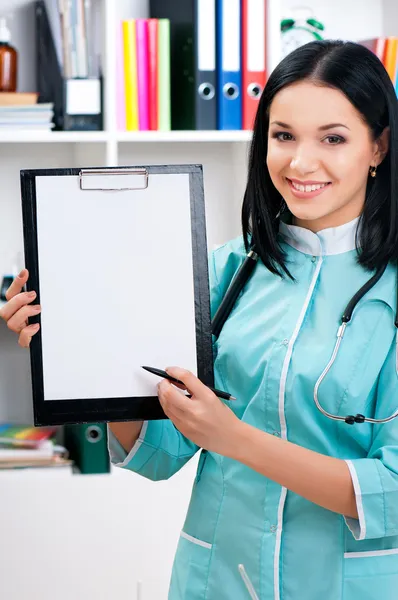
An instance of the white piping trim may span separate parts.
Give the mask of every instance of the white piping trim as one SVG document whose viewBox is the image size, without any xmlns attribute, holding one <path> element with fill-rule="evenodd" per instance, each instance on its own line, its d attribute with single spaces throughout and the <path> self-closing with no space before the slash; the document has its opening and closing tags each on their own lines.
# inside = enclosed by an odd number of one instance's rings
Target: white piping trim
<svg viewBox="0 0 398 600">
<path fill-rule="evenodd" d="M 284 410 L 285 390 L 287 377 L 294 344 L 297 338 L 316 284 L 317 280 L 323 260 L 324 259 L 320 258 L 315 271 L 306 297 L 292 336 L 289 342 L 288 348 L 283 365 L 280 383 L 279 394 L 279 415 L 281 427 L 281 439 L 287 439 L 287 430 Z M 287 489 L 283 486 L 278 508 L 278 520 L 276 536 L 276 541 L 274 559 L 274 600 L 280 600 L 279 573 L 279 569 L 281 542 L 283 518 L 283 513 L 284 505 L 287 493 Z"/>
<path fill-rule="evenodd" d="M 396 373 L 398 376 L 398 327 L 396 330 Z"/>
<path fill-rule="evenodd" d="M 144 440 L 148 425 L 148 421 L 144 421 L 143 425 L 140 432 L 139 436 L 129 453 L 126 457 L 123 462 L 115 466 L 118 466 L 125 467 L 132 459 L 138 451 L 142 444 Z"/>
<path fill-rule="evenodd" d="M 238 569 L 247 589 L 252 600 L 259 600 L 253 585 L 250 579 L 247 574 L 247 573 L 243 564 L 239 564 Z"/>
<path fill-rule="evenodd" d="M 205 548 L 210 549 L 211 549 L 213 545 L 193 537 L 183 531 L 181 531 L 180 536 L 197 545 L 201 546 Z"/>
<path fill-rule="evenodd" d="M 357 532 L 355 532 L 350 525 L 349 521 L 357 522 L 356 520 L 351 518 L 344 517 L 346 523 L 350 530 L 353 534 L 356 540 L 361 540 L 365 539 L 366 535 L 366 524 L 362 500 L 361 490 L 358 477 L 354 466 L 351 460 L 345 460 L 349 468 L 355 493 L 359 524 L 359 537 Z"/>
<path fill-rule="evenodd" d="M 390 555 L 398 554 L 398 548 L 394 548 L 396 549 L 382 550 L 375 551 L 353 552 L 348 552 L 344 553 L 344 558 L 360 558 Z"/>
</svg>

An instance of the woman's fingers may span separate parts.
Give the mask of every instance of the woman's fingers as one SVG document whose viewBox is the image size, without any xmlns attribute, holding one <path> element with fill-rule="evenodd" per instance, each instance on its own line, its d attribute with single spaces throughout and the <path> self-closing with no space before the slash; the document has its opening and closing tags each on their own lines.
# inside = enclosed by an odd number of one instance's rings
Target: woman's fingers
<svg viewBox="0 0 398 600">
<path fill-rule="evenodd" d="M 16 333 L 21 333 L 23 329 L 28 326 L 28 318 L 40 314 L 41 310 L 41 305 L 25 305 L 16 312 L 8 319 L 6 319 L 8 328 Z"/>
<path fill-rule="evenodd" d="M 7 321 L 18 311 L 23 307 L 29 304 L 35 300 L 36 296 L 36 292 L 22 292 L 24 293 L 19 293 L 10 299 L 0 310 L 0 317 Z"/>
<path fill-rule="evenodd" d="M 33 335 L 34 335 L 38 332 L 40 328 L 40 324 L 33 324 L 35 325 L 30 325 L 22 329 L 21 333 L 20 333 L 18 342 L 21 347 L 28 348 L 30 345 Z"/>
<path fill-rule="evenodd" d="M 23 288 L 28 280 L 29 273 L 27 269 L 23 269 L 17 277 L 16 276 L 6 293 L 7 302 L 0 310 L 0 317 L 6 321 L 8 328 L 19 335 L 18 341 L 19 345 L 26 348 L 30 346 L 31 340 L 40 328 L 40 324 L 28 324 L 28 318 L 40 314 L 41 310 L 40 305 L 30 305 L 37 297 L 36 292 L 22 292 Z"/>
<path fill-rule="evenodd" d="M 40 307 L 29 306 L 36 298 L 36 292 L 21 292 L 29 277 L 29 273 L 27 269 L 23 269 L 19 275 L 15 278 L 6 293 L 7 302 L 0 310 L 0 317 L 6 321 L 9 328 L 16 333 L 20 333 L 24 327 L 28 327 L 28 317 L 36 315 L 40 313 Z"/>
<path fill-rule="evenodd" d="M 182 390 L 186 390 L 187 389 L 185 385 L 186 384 L 181 384 L 174 382 L 172 382 L 173 385 L 178 388 Z"/>
</svg>

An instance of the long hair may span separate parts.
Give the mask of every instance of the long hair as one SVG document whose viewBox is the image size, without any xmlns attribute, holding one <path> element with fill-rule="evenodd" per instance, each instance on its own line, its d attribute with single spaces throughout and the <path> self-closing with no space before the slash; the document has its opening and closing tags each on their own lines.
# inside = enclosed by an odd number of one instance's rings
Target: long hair
<svg viewBox="0 0 398 600">
<path fill-rule="evenodd" d="M 378 170 L 376 179 L 368 177 L 364 208 L 360 218 L 357 239 L 358 262 L 367 270 L 372 270 L 398 258 L 398 112 L 398 102 L 392 81 L 381 62 L 370 50 L 356 43 L 330 40 L 322 40 L 308 43 L 292 52 L 281 61 L 270 75 L 260 100 L 255 120 L 249 159 L 248 175 L 242 210 L 242 228 L 246 251 L 254 245 L 257 253 L 267 268 L 272 272 L 281 276 L 285 273 L 292 278 L 285 263 L 285 255 L 278 240 L 279 216 L 287 208 L 284 200 L 273 184 L 266 163 L 268 147 L 269 111 L 275 95 L 286 86 L 304 80 L 309 80 L 341 91 L 359 112 L 368 126 L 375 142 L 386 127 L 390 127 L 389 149 Z"/>
</svg>

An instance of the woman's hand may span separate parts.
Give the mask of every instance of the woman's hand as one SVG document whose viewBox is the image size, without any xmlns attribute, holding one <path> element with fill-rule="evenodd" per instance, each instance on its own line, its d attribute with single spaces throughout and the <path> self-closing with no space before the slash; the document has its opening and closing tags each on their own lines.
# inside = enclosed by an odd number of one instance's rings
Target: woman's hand
<svg viewBox="0 0 398 600">
<path fill-rule="evenodd" d="M 23 347 L 29 347 L 33 336 L 39 331 L 41 325 L 37 324 L 28 325 L 28 318 L 37 315 L 42 311 L 40 305 L 31 306 L 30 303 L 34 301 L 36 297 L 36 292 L 22 292 L 23 287 L 28 280 L 29 276 L 27 269 L 23 269 L 19 275 L 15 278 L 6 293 L 7 302 L 0 310 L 0 317 L 6 322 L 9 329 L 19 335 L 18 344 Z"/>
<path fill-rule="evenodd" d="M 177 367 L 166 368 L 167 373 L 183 382 L 186 388 L 193 397 L 189 398 L 175 387 L 170 381 L 163 379 L 158 386 L 158 394 L 160 402 L 165 413 L 181 433 L 200 447 L 227 456 L 231 456 L 236 445 L 237 436 L 241 422 L 235 415 L 231 409 L 227 406 L 191 372 Z"/>
</svg>

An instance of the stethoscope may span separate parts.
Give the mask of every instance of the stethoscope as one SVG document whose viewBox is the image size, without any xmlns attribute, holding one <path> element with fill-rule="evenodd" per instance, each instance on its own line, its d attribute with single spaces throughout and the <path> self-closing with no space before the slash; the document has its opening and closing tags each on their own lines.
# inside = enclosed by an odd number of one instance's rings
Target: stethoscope
<svg viewBox="0 0 398 600">
<path fill-rule="evenodd" d="M 314 402 L 322 414 L 331 419 L 338 421 L 344 421 L 348 424 L 361 423 L 367 422 L 374 423 L 385 423 L 393 419 L 398 416 L 398 410 L 389 417 L 382 419 L 376 419 L 368 418 L 361 414 L 342 416 L 334 415 L 324 410 L 320 404 L 318 398 L 318 393 L 319 387 L 334 363 L 336 359 L 346 328 L 351 319 L 354 310 L 358 303 L 367 292 L 373 288 L 385 272 L 387 265 L 382 266 L 384 267 L 379 268 L 374 276 L 359 289 L 349 302 L 346 307 L 341 318 L 341 324 L 338 329 L 336 343 L 330 360 L 314 386 Z M 243 263 L 231 283 L 221 304 L 216 312 L 212 322 L 212 334 L 217 338 L 237 299 L 247 282 L 256 264 L 259 257 L 255 250 L 255 245 L 252 245 Z M 397 308 L 395 322 L 395 326 L 398 331 L 398 284 L 397 286 Z"/>
</svg>

